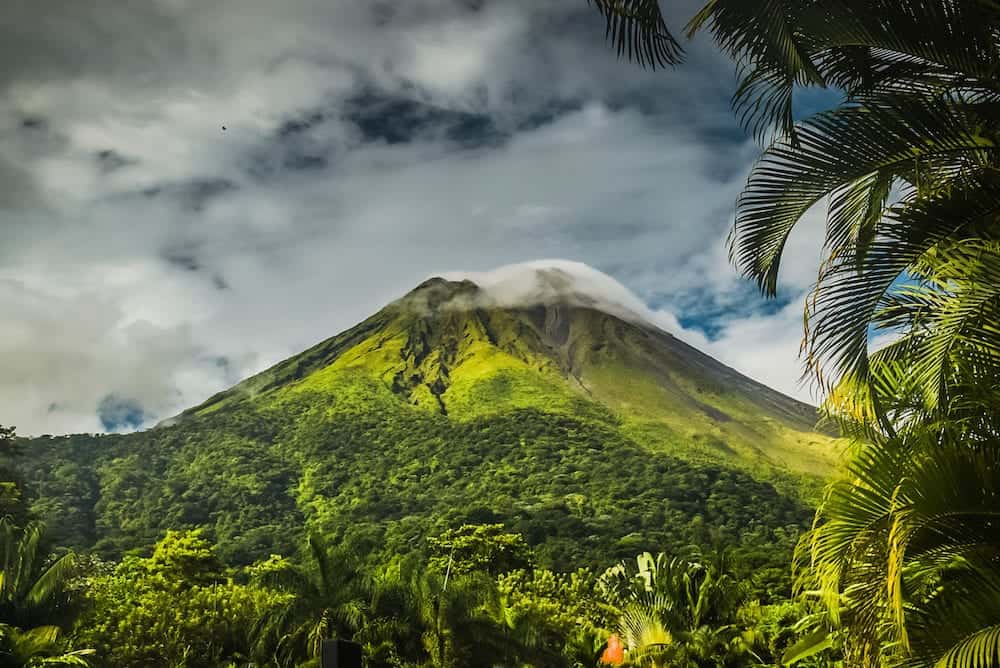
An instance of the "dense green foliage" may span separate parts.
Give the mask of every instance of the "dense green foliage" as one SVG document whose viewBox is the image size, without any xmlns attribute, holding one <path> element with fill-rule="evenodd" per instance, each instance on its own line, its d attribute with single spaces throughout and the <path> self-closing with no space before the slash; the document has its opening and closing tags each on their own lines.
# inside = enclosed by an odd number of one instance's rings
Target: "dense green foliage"
<svg viewBox="0 0 1000 668">
<path fill-rule="evenodd" d="M 463 300 L 482 298 L 475 285 L 435 279 L 357 326 L 215 397 L 166 426 L 123 436 L 71 436 L 20 441 L 30 510 L 46 523 L 56 544 L 115 558 L 154 543 L 166 530 L 204 528 L 229 563 L 249 564 L 303 539 L 305 530 L 352 545 L 369 565 L 393 556 L 428 556 L 435 548 L 428 538 L 467 523 L 497 523 L 524 537 L 541 566 L 562 570 L 606 564 L 646 549 L 676 550 L 723 541 L 732 546 L 762 592 L 787 593 L 787 555 L 806 523 L 819 479 L 803 472 L 826 470 L 835 451 L 830 437 L 808 430 L 815 413 L 809 407 L 772 392 L 659 331 L 588 308 L 556 303 L 534 309 L 471 309 Z"/>
<path fill-rule="evenodd" d="M 166 426 L 124 436 L 45 437 L 15 442 L 28 456 L 11 463 L 23 512 L 45 520 L 52 543 L 88 554 L 70 589 L 81 609 L 73 625 L 63 624 L 76 646 L 94 649 L 105 666 L 217 666 L 230 661 L 285 667 L 315 660 L 324 637 L 348 637 L 362 644 L 370 666 L 593 666 L 619 615 L 617 606 L 600 592 L 595 572 L 645 549 L 680 552 L 728 544 L 749 597 L 769 606 L 791 593 L 787 567 L 796 539 L 808 527 L 808 497 L 817 479 L 782 471 L 781 462 L 797 462 L 801 472 L 827 467 L 829 437 L 809 431 L 811 409 L 772 393 L 660 333 L 587 309 L 475 312 L 444 309 L 418 318 L 411 302 L 432 295 L 447 299 L 470 286 L 433 282 L 360 326 L 213 399 Z"/>
<path fill-rule="evenodd" d="M 223 573 L 222 565 L 212 551 L 213 546 L 196 533 L 169 532 L 148 558 L 128 557 L 118 564 L 92 563 L 77 585 L 85 610 L 76 623 L 75 642 L 96 649 L 98 665 L 129 667 L 183 666 L 208 667 L 223 665 L 229 661 L 245 661 L 250 658 L 251 630 L 259 618 L 288 603 L 280 593 L 236 583 Z"/>
<path fill-rule="evenodd" d="M 31 455 L 10 462 L 17 505 L 46 523 L 52 543 L 89 555 L 72 588 L 83 610 L 70 630 L 76 646 L 95 649 L 104 666 L 214 666 L 233 661 L 289 667 L 316 658 L 323 637 L 351 637 L 363 644 L 371 666 L 593 665 L 620 613 L 598 590 L 596 572 L 644 550 L 687 551 L 727 544 L 748 596 L 768 606 L 790 594 L 789 563 L 794 543 L 808 526 L 810 497 L 834 454 L 832 438 L 811 430 L 814 410 L 758 385 L 657 330 L 589 309 L 556 304 L 529 310 L 430 308 L 427 303 L 477 295 L 475 285 L 433 280 L 364 323 L 223 393 L 162 427 L 124 436 L 79 435 L 8 442 Z"/>
<path fill-rule="evenodd" d="M 773 129 L 777 135 L 754 168 L 737 207 L 732 252 L 740 268 L 768 294 L 774 295 L 788 235 L 815 204 L 827 200 L 825 255 L 807 310 L 805 352 L 810 371 L 830 393 L 825 410 L 858 440 L 845 477 L 831 485 L 803 549 L 804 585 L 818 589 L 830 614 L 816 625 L 816 646 L 837 635 L 850 665 L 952 666 L 994 668 L 1000 664 L 1000 542 L 997 531 L 1000 498 L 1000 238 L 1000 5 L 990 0 L 719 0 L 707 3 L 688 25 L 692 32 L 707 26 L 720 46 L 740 61 L 742 82 L 733 99 L 742 119 L 760 138 Z M 676 64 L 680 53 L 664 23 L 657 0 L 621 3 L 597 2 L 618 45 L 642 63 Z M 844 92 L 842 104 L 795 123 L 792 92 L 800 85 L 831 87 Z M 892 334 L 881 342 L 872 340 L 873 329 Z"/>
<path fill-rule="evenodd" d="M 41 528 L 35 523 L 22 528 L 13 524 L 10 515 L 0 518 L 0 665 L 12 668 L 31 668 L 42 665 L 88 666 L 85 658 L 93 652 L 89 649 L 69 650 L 60 625 L 68 626 L 77 610 L 78 597 L 73 597 L 66 585 L 76 572 L 72 555 L 53 557 L 43 548 Z"/>
<path fill-rule="evenodd" d="M 1000 480 L 1000 381 L 1000 228 L 998 222 L 1000 11 L 992 0 L 716 0 L 691 19 L 690 31 L 706 28 L 743 67 L 734 105 L 757 138 L 773 137 L 738 204 L 733 250 L 737 263 L 767 294 L 774 294 L 787 235 L 813 205 L 828 197 L 827 254 L 807 310 L 806 362 L 830 395 L 825 410 L 858 439 L 843 477 L 833 481 L 800 548 L 802 600 L 781 600 L 780 566 L 804 518 L 796 479 L 782 480 L 781 469 L 824 474 L 829 441 L 809 436 L 808 411 L 771 396 L 761 400 L 743 380 L 639 328 L 554 312 L 439 315 L 445 326 L 392 309 L 188 412 L 176 426 L 130 437 L 35 440 L 22 475 L 5 431 L 0 503 L 20 523 L 30 510 L 51 521 L 57 541 L 114 557 L 147 547 L 167 529 L 203 527 L 219 542 L 219 554 L 197 533 L 168 533 L 149 557 L 129 556 L 105 570 L 96 561 L 75 585 L 84 613 L 65 628 L 109 665 L 221 665 L 231 661 L 283 666 L 314 661 L 321 636 L 338 635 L 362 642 L 371 666 L 590 666 L 596 661 L 653 666 L 848 665 L 997 667 L 1000 663 Z M 37 584 L 57 595 L 64 561 L 38 565 L 38 530 L 9 525 L 3 581 L 13 581 L 0 624 L 0 643 L 12 665 L 83 661 L 84 654 L 68 652 L 55 625 L 18 628 L 49 599 L 33 595 Z M 657 0 L 595 1 L 620 52 L 644 64 L 675 64 L 683 53 L 663 20 Z M 833 86 L 845 93 L 844 104 L 795 124 L 792 92 L 799 85 Z M 246 565 L 308 534 L 307 552 Z M 695 554 L 720 542 L 731 546 L 732 563 Z M 654 546 L 668 551 L 611 566 L 606 564 Z M 323 546 L 324 539 L 355 547 L 361 560 Z M 895 334 L 891 344 L 873 346 L 873 327 Z M 181 610 L 198 628 L 162 623 Z"/>
<path fill-rule="evenodd" d="M 25 629 L 44 625 L 68 616 L 67 608 L 69 604 L 60 588 L 62 583 L 69 577 L 73 569 L 73 558 L 68 554 L 55 559 L 50 559 L 42 541 L 42 531 L 39 525 L 32 523 L 22 528 L 13 524 L 10 517 L 2 517 L 0 521 L 0 563 L 3 569 L 3 576 L 0 580 L 0 622 Z"/>
<path fill-rule="evenodd" d="M 366 667 L 458 668 L 464 666 L 576 667 L 595 666 L 599 655 L 622 633 L 629 665 L 646 665 L 648 633 L 631 634 L 623 629 L 638 619 L 655 619 L 667 630 L 667 653 L 684 665 L 750 667 L 786 649 L 802 635 L 788 628 L 790 602 L 760 605 L 746 583 L 738 584 L 720 563 L 640 554 L 638 570 L 623 563 L 602 572 L 585 569 L 563 574 L 536 568 L 504 569 L 500 561 L 443 575 L 421 560 L 395 560 L 362 569 L 346 547 L 330 548 L 315 534 L 292 557 L 272 556 L 248 567 L 228 567 L 199 531 L 167 532 L 146 557 L 129 556 L 117 563 L 78 558 L 74 574 L 59 581 L 56 589 L 73 613 L 51 611 L 53 623 L 24 631 L 0 619 L 0 666 L 63 665 L 164 668 L 219 668 L 236 665 L 286 667 L 315 665 L 322 638 L 348 638 L 363 646 Z M 459 535 L 490 536 L 479 544 L 507 545 L 520 540 L 516 534 L 498 534 L 492 525 L 469 525 Z M 442 544 L 455 540 L 455 532 L 439 537 Z M 4 577 L 17 568 L 4 568 Z"/>
<path fill-rule="evenodd" d="M 15 435 L 15 428 L 0 426 L 0 517 L 9 517 L 20 523 L 26 522 L 27 516 L 26 503 L 23 492 L 23 480 L 16 464 L 22 452 Z"/>
<path fill-rule="evenodd" d="M 458 529 L 450 530 L 430 540 L 431 555 L 428 568 L 440 573 L 460 575 L 476 571 L 484 572 L 494 576 L 519 569 L 531 567 L 533 558 L 530 549 L 520 534 L 507 533 L 502 524 L 479 524 L 477 525 L 464 525 Z"/>
<path fill-rule="evenodd" d="M 593 666 L 604 645 L 616 641 L 615 622 L 635 613 L 635 601 L 621 594 L 631 586 L 623 564 L 599 577 L 586 568 L 564 575 L 532 566 L 538 560 L 521 535 L 505 531 L 502 524 L 466 524 L 428 539 L 429 557 L 369 554 L 369 566 L 363 566 L 347 542 L 332 549 L 317 532 L 310 532 L 302 550 L 291 550 L 290 557 L 273 554 L 249 566 L 228 567 L 201 530 L 169 531 L 143 556 L 131 555 L 114 564 L 91 555 L 48 555 L 43 549 L 39 525 L 15 526 L 8 517 L 1 520 L 3 556 L 0 574 L 0 665 L 29 667 L 47 665 L 170 668 L 181 666 L 208 668 L 239 665 L 286 667 L 316 665 L 323 638 L 348 638 L 362 645 L 366 667 L 457 668 L 461 666 Z M 778 637 L 762 620 L 757 601 L 742 618 L 698 617 L 697 634 L 731 637 L 738 625 L 751 641 L 792 642 L 795 634 Z M 753 587 L 747 581 L 726 611 L 748 600 Z M 629 661 L 646 656 L 629 635 Z M 679 588 L 672 592 L 677 610 L 691 602 Z M 688 572 L 705 571 L 699 564 L 675 559 Z M 719 582 L 729 582 L 730 575 L 712 572 Z M 662 612 L 663 596 L 655 598 L 656 613 Z M 713 596 L 709 607 L 716 611 L 721 601 Z M 757 596 L 772 597 L 766 589 L 756 588 Z M 698 583 L 702 592 L 710 585 L 709 579 Z M 647 553 L 638 563 L 654 563 Z M 689 653 L 693 644 L 676 645 Z M 752 665 L 728 660 L 724 665 Z"/>
<path fill-rule="evenodd" d="M 498 522 L 523 535 L 543 566 L 567 569 L 611 562 L 644 549 L 678 549 L 723 540 L 733 545 L 763 586 L 783 590 L 787 585 L 787 556 L 810 514 L 806 506 L 741 472 L 650 453 L 601 424 L 528 410 L 461 423 L 419 411 L 330 415 L 322 397 L 306 396 L 280 416 L 222 411 L 181 426 L 122 437 L 72 437 L 31 441 L 34 454 L 27 478 L 38 495 L 34 509 L 47 520 L 56 543 L 79 548 L 93 547 L 108 558 L 151 544 L 168 529 L 207 527 L 227 561 L 248 564 L 300 539 L 305 525 L 381 557 L 427 551 L 427 537 L 469 522 Z"/>
</svg>

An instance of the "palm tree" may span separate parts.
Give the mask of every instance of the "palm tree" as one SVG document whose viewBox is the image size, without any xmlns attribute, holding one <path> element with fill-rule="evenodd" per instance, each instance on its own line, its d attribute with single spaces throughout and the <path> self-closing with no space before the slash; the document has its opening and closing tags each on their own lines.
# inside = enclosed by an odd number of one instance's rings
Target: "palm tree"
<svg viewBox="0 0 1000 668">
<path fill-rule="evenodd" d="M 27 505 L 22 491 L 23 479 L 16 465 L 16 459 L 24 453 L 17 440 L 14 427 L 5 427 L 0 424 L 0 517 L 6 517 L 17 523 L 23 523 L 27 517 Z"/>
<path fill-rule="evenodd" d="M 662 668 L 674 653 L 674 637 L 664 623 L 662 617 L 663 611 L 669 607 L 669 603 L 654 596 L 644 596 L 627 604 L 622 610 L 619 622 L 619 629 L 624 646 L 628 648 L 628 665 L 637 666 L 652 666 L 652 668 Z"/>
<path fill-rule="evenodd" d="M 492 611 L 497 610 L 499 596 L 495 582 L 487 574 L 475 572 L 447 578 L 434 570 L 423 574 L 417 582 L 420 626 L 424 629 L 424 645 L 433 665 L 440 668 L 450 668 L 469 665 L 486 666 L 494 665 L 505 652 L 503 631 Z"/>
<path fill-rule="evenodd" d="M 378 571 L 370 580 L 370 595 L 364 620 L 354 637 L 354 641 L 362 644 L 366 665 L 374 667 L 419 664 L 429 658 L 422 642 L 423 632 L 417 575 L 413 563 L 405 560 L 395 560 Z"/>
<path fill-rule="evenodd" d="M 254 634 L 258 639 L 257 651 L 284 667 L 319 656 L 323 639 L 332 638 L 351 639 L 363 623 L 368 596 L 368 585 L 353 556 L 344 548 L 329 549 L 316 534 L 308 537 L 306 555 L 310 562 L 309 567 L 301 567 L 284 560 L 274 559 L 258 569 L 255 577 L 257 584 L 290 594 L 288 604 L 261 619 Z"/>
<path fill-rule="evenodd" d="M 995 666 L 999 659 L 997 642 L 1000 637 L 1000 471 L 1000 451 L 994 443 L 977 444 L 957 420 L 941 426 L 915 423 L 895 437 L 875 437 L 851 459 L 848 476 L 831 484 L 818 514 L 822 521 L 803 541 L 799 558 L 805 568 L 806 582 L 824 596 L 833 619 L 820 626 L 847 630 L 842 636 L 845 659 L 860 664 L 886 663 L 908 665 Z M 815 644 L 825 641 L 822 632 L 813 637 Z"/>
<path fill-rule="evenodd" d="M 65 594 L 65 585 L 73 573 L 73 558 L 71 553 L 53 560 L 42 547 L 42 527 L 34 523 L 22 528 L 16 526 L 6 517 L 0 521 L 0 596 L 0 623 L 22 628 L 30 628 L 50 623 L 64 612 L 69 602 Z"/>
<path fill-rule="evenodd" d="M 497 638 L 500 644 L 498 656 L 501 660 L 500 666 L 563 666 L 570 660 L 564 653 L 565 644 L 570 639 L 555 636 L 549 632 L 548 624 L 550 620 L 547 615 L 538 610 L 527 609 L 517 604 L 517 596 L 497 590 L 496 594 L 488 599 L 483 611 L 499 631 Z M 586 641 L 588 628 L 580 624 L 577 642 Z M 570 653 L 578 648 L 572 647 Z"/>
<path fill-rule="evenodd" d="M 736 623 L 736 613 L 747 597 L 746 589 L 717 567 L 664 554 L 643 553 L 636 558 L 634 567 L 623 562 L 605 572 L 598 583 L 602 595 L 621 610 L 617 629 L 628 650 L 627 660 L 629 665 L 658 667 L 667 665 L 700 666 L 721 665 L 742 647 L 738 641 L 740 630 Z"/>
<path fill-rule="evenodd" d="M 742 122 L 759 139 L 770 139 L 739 200 L 731 248 L 735 263 L 769 295 L 776 293 L 781 260 L 789 233 L 816 204 L 827 206 L 825 255 L 806 309 L 805 359 L 811 376 L 829 393 L 824 409 L 860 439 L 847 478 L 832 485 L 804 547 L 814 580 L 831 609 L 830 623 L 844 625 L 845 652 L 861 665 L 879 661 L 909 665 L 996 666 L 1000 661 L 1000 598 L 995 580 L 998 569 L 996 466 L 1000 447 L 1000 163 L 1000 4 L 992 0 L 713 0 L 690 21 L 689 32 L 709 28 L 718 44 L 741 64 L 741 83 L 732 100 Z M 656 0 L 596 1 L 620 50 L 644 64 L 675 64 L 678 50 L 651 62 L 649 49 L 670 39 Z M 796 123 L 791 109 L 794 89 L 812 85 L 841 90 L 842 104 Z M 872 330 L 890 332 L 896 340 L 882 347 L 873 344 Z"/>
<path fill-rule="evenodd" d="M 26 631 L 4 624 L 0 624 L 0 668 L 38 668 L 42 666 L 80 666 L 86 668 L 91 666 L 85 657 L 94 654 L 92 649 L 68 651 L 60 636 L 60 629 L 55 626 L 36 627 Z"/>
</svg>

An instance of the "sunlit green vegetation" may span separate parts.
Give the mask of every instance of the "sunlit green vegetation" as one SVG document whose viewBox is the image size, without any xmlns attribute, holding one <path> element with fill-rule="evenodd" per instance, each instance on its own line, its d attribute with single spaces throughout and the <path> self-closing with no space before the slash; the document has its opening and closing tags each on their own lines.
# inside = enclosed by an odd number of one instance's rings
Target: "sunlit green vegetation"
<svg viewBox="0 0 1000 668">
<path fill-rule="evenodd" d="M 810 430 L 812 414 L 656 334 L 580 310 L 566 330 L 550 331 L 546 313 L 450 311 L 432 327 L 406 301 L 186 413 L 175 426 L 124 437 L 77 436 L 20 442 L 0 428 L 0 549 L 0 666 L 314 666 L 321 639 L 334 636 L 362 644 L 368 666 L 887 666 L 995 668 L 1000 664 L 1000 424 L 1000 233 L 998 229 L 1000 10 L 992 0 L 714 1 L 693 17 L 689 30 L 705 29 L 743 66 L 734 104 L 745 126 L 759 139 L 772 139 L 738 204 L 732 251 L 740 268 L 773 296 L 788 234 L 811 207 L 827 199 L 826 255 L 809 305 L 805 361 L 828 395 L 824 410 L 854 442 L 809 525 L 814 474 L 830 473 L 834 441 Z M 646 64 L 675 65 L 682 55 L 654 0 L 595 1 L 620 52 Z M 840 89 L 845 102 L 796 123 L 792 92 L 807 85 Z M 892 342 L 873 345 L 872 330 L 891 332 Z"/>
<path fill-rule="evenodd" d="M 797 535 L 808 526 L 810 511 L 803 503 L 737 470 L 689 462 L 651 453 L 618 435 L 613 428 L 570 417 L 526 410 L 459 423 L 425 412 L 330 414 L 321 397 L 307 396 L 271 419 L 223 410 L 183 426 L 125 437 L 71 437 L 30 442 L 37 454 L 26 475 L 37 496 L 32 506 L 46 521 L 54 542 L 113 558 L 150 545 L 170 529 L 206 528 L 226 560 L 244 565 L 268 556 L 277 546 L 301 542 L 307 527 L 335 541 L 347 541 L 373 560 L 427 550 L 428 538 L 467 522 L 500 522 L 523 535 L 543 566 L 564 569 L 605 564 L 646 549 L 672 550 L 723 541 L 742 556 L 753 576 L 776 591 L 788 590 L 788 562 Z"/>
<path fill-rule="evenodd" d="M 38 449 L 39 459 L 9 457 L 11 469 L 34 489 L 21 495 L 17 516 L 46 511 L 55 520 L 44 538 L 39 525 L 6 526 L 3 581 L 10 589 L 1 612 L 7 641 L 25 657 L 12 665 L 172 666 L 313 666 L 323 638 L 344 637 L 363 645 L 367 666 L 594 666 L 609 643 L 625 642 L 636 659 L 644 655 L 629 627 L 630 611 L 645 601 L 670 634 L 673 656 L 701 656 L 699 665 L 756 665 L 757 657 L 776 657 L 800 635 L 786 625 L 801 610 L 790 600 L 789 561 L 795 539 L 808 525 L 809 510 L 742 472 L 653 455 L 597 423 L 528 410 L 456 423 L 433 413 L 413 411 L 407 420 L 380 419 L 377 411 L 334 420 L 315 396 L 303 396 L 287 422 L 248 420 L 242 411 L 221 410 L 171 429 L 146 433 L 161 447 L 145 458 L 129 451 L 137 438 L 75 437 L 21 443 Z M 661 597 L 642 598 L 643 564 L 664 563 L 667 557 L 635 556 L 645 550 L 669 550 L 674 563 L 697 588 L 735 587 L 724 611 L 668 614 Z M 266 425 L 274 445 L 285 427 L 339 467 L 316 467 L 298 481 L 280 449 L 261 448 L 259 429 Z M 710 657 L 719 641 L 733 648 L 723 664 Z M 283 516 L 274 497 L 279 488 L 292 490 Z M 58 452 L 57 465 L 45 472 L 34 467 Z M 75 509 L 61 520 L 51 509 Z"/>
<path fill-rule="evenodd" d="M 812 294 L 807 298 L 804 356 L 811 377 L 829 393 L 823 410 L 856 440 L 844 474 L 830 486 L 800 553 L 801 586 L 824 602 L 825 616 L 811 619 L 816 632 L 799 652 L 839 641 L 847 665 L 995 667 L 1000 665 L 1000 537 L 997 532 L 1000 503 L 1000 253 L 1000 5 L 991 0 L 776 0 L 718 0 L 706 4 L 688 23 L 689 35 L 704 30 L 742 66 L 733 106 L 745 128 L 767 145 L 738 201 L 731 251 L 738 267 L 768 295 L 776 295 L 788 236 L 812 208 L 821 205 L 827 214 L 823 254 Z M 655 0 L 595 1 L 620 52 L 646 64 L 677 65 L 682 52 Z M 809 86 L 828 88 L 843 95 L 831 108 L 797 120 L 796 90 Z"/>
<path fill-rule="evenodd" d="M 347 544 L 331 547 L 315 534 L 285 556 L 274 555 L 248 566 L 232 566 L 219 559 L 215 546 L 198 531 L 169 532 L 143 556 L 133 555 L 116 562 L 67 554 L 30 581 L 29 589 L 45 586 L 45 600 L 59 601 L 45 611 L 50 624 L 31 627 L 31 616 L 40 612 L 30 592 L 6 604 L 3 619 L 24 623 L 24 628 L 5 622 L 0 627 L 4 666 L 58 665 L 145 667 L 301 666 L 316 665 L 321 640 L 333 637 L 351 639 L 363 647 L 367 666 L 457 667 L 462 666 L 594 666 L 610 642 L 625 641 L 636 666 L 647 656 L 683 658 L 688 663 L 655 665 L 751 666 L 776 657 L 801 636 L 775 619 L 790 620 L 802 612 L 797 605 L 780 599 L 760 603 L 768 594 L 734 578 L 726 569 L 726 555 L 671 557 L 646 553 L 605 568 L 559 573 L 532 565 L 535 559 L 520 535 L 506 532 L 501 525 L 468 525 L 434 539 L 431 558 L 395 558 L 365 567 Z M 23 531 L 7 526 L 4 578 L 21 571 L 9 559 L 38 537 L 36 528 Z M 649 623 L 659 629 L 654 653 L 650 646 Z"/>
</svg>

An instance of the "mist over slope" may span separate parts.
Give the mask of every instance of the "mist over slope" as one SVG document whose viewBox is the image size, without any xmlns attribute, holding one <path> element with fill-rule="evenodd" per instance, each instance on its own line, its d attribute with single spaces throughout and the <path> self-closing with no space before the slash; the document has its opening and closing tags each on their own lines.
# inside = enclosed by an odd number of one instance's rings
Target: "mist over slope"
<svg viewBox="0 0 1000 668">
<path fill-rule="evenodd" d="M 590 307 L 629 321 L 655 323 L 656 317 L 642 301 L 615 279 L 583 263 L 556 259 L 548 259 L 508 265 L 486 272 L 446 272 L 439 277 L 450 282 L 470 281 L 478 287 L 479 307 L 525 307 L 556 304 Z"/>
</svg>

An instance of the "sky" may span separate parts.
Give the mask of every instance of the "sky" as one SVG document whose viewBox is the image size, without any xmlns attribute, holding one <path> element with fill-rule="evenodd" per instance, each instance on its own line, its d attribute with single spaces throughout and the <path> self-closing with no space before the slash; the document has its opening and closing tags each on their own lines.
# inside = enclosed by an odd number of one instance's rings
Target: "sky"
<svg viewBox="0 0 1000 668">
<path fill-rule="evenodd" d="M 735 84 L 735 67 L 705 39 L 687 43 L 688 60 L 677 69 L 646 71 L 619 60 L 604 42 L 604 22 L 584 0 L 413 0 L 402 2 L 339 0 L 92 0 L 7 0 L 0 31 L 0 420 L 25 435 L 129 430 L 149 426 L 352 325 L 432 275 L 491 271 L 513 264 L 552 259 L 581 263 L 612 278 L 646 306 L 662 327 L 756 379 L 803 400 L 817 400 L 798 380 L 803 297 L 816 274 L 821 216 L 811 214 L 791 240 L 777 300 L 764 300 L 730 265 L 725 244 L 737 195 L 760 148 L 739 129 L 727 104 Z M 694 12 L 694 2 L 678 2 L 671 9 L 676 27 Z"/>
</svg>

